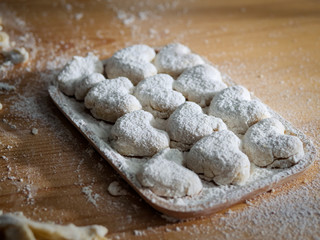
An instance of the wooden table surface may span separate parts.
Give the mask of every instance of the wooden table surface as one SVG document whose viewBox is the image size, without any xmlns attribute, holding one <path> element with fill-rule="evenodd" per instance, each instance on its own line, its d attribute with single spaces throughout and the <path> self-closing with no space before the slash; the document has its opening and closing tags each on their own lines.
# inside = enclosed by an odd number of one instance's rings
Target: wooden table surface
<svg viewBox="0 0 320 240">
<path fill-rule="evenodd" d="M 17 46 L 24 46 L 30 53 L 30 60 L 25 66 L 7 67 L 0 71 L 0 81 L 15 86 L 15 91 L 0 90 L 0 101 L 3 105 L 0 115 L 0 200 L 0 207 L 4 212 L 23 211 L 26 216 L 32 219 L 66 224 L 71 222 L 77 225 L 100 224 L 109 228 L 108 237 L 114 239 L 287 239 L 320 239 L 320 190 L 318 155 L 315 164 L 299 178 L 285 185 L 245 203 L 239 204 L 227 210 L 208 217 L 181 222 L 175 222 L 152 209 L 140 198 L 92 148 L 56 108 L 48 96 L 47 89 L 63 65 L 73 55 L 84 55 L 91 50 L 102 58 L 109 57 L 114 51 L 125 46 L 140 43 L 159 46 L 172 42 L 180 42 L 187 45 L 194 51 L 206 57 L 236 82 L 245 86 L 263 101 L 311 138 L 319 149 L 320 134 L 320 1 L 301 1 L 273 0 L 267 1 L 246 0 L 214 1 L 130 1 L 102 0 L 98 1 L 0 0 L 0 11 L 4 30 L 8 33 Z M 114 197 L 108 194 L 107 188 L 112 181 L 118 181 L 128 193 L 122 196 Z M 33 127 L 40 131 L 37 135 L 30 134 Z"/>
</svg>

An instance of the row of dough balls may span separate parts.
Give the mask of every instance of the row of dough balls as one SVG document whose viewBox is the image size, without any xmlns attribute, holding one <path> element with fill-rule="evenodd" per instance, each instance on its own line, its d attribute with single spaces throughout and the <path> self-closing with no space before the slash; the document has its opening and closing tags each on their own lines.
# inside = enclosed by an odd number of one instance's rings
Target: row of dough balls
<svg viewBox="0 0 320 240">
<path fill-rule="evenodd" d="M 260 102 L 256 100 L 251 100 L 250 93 L 244 87 L 238 86 L 227 87 L 222 81 L 220 73 L 214 68 L 200 61 L 200 57 L 190 53 L 190 50 L 183 52 L 186 47 L 179 44 L 170 44 L 162 49 L 155 57 L 153 49 L 143 45 L 136 45 L 119 51 L 107 61 L 105 68 L 108 77 L 113 79 L 106 80 L 102 74 L 103 66 L 96 56 L 89 54 L 86 58 L 76 57 L 64 67 L 58 77 L 58 82 L 61 90 L 68 95 L 73 95 L 80 100 L 84 99 L 86 107 L 90 109 L 93 115 L 97 118 L 115 123 L 111 131 L 111 146 L 121 154 L 127 156 L 153 157 L 146 164 L 138 175 L 142 185 L 151 188 L 156 194 L 164 196 L 180 196 L 197 194 L 203 188 L 196 172 L 220 185 L 227 184 L 243 184 L 250 176 L 250 160 L 259 166 L 284 167 L 292 166 L 299 161 L 303 155 L 303 147 L 301 141 L 296 137 L 284 134 L 284 127 L 278 120 L 271 118 L 267 108 Z M 186 160 L 177 165 L 174 160 L 163 156 L 164 152 L 169 151 L 169 147 L 190 151 L 184 154 Z M 166 171 L 171 174 L 154 174 L 158 165 L 169 167 Z M 165 126 L 159 129 L 159 124 L 154 116 L 158 118 L 167 118 Z M 177 180 L 178 176 L 174 172 L 180 176 L 185 175 L 190 181 Z M 233 132 L 237 134 L 245 134 L 242 142 Z M 208 115 L 204 113 L 202 107 L 208 106 Z M 156 74 L 158 71 L 172 74 Z M 179 150 L 175 150 L 176 155 L 182 154 Z M 181 66 L 183 62 L 187 62 L 186 66 Z M 177 183 L 181 187 L 174 187 Z"/>
<path fill-rule="evenodd" d="M 249 128 L 242 140 L 226 127 L 220 119 L 201 113 L 207 121 L 200 121 L 198 126 L 186 125 L 197 130 L 202 127 L 201 123 L 206 123 L 212 117 L 211 128 L 207 128 L 208 132 L 194 142 L 189 151 L 183 152 L 177 149 L 170 148 L 170 131 L 165 131 L 158 129 L 156 119 L 148 112 L 139 110 L 127 114 L 117 120 L 111 131 L 111 144 L 120 154 L 130 156 L 153 156 L 142 168 L 137 176 L 143 186 L 147 187 L 160 196 L 173 197 L 197 194 L 202 187 L 198 174 L 202 175 L 206 179 L 220 185 L 226 185 L 231 184 L 244 185 L 250 176 L 250 161 L 261 167 L 270 167 L 285 168 L 293 166 L 303 157 L 304 153 L 302 142 L 297 137 L 284 134 L 285 129 L 279 120 L 272 118 L 263 119 Z M 181 120 L 189 114 L 199 114 L 202 108 L 191 102 L 187 102 L 179 107 L 170 117 L 176 114 L 187 111 L 179 116 Z M 175 151 L 174 155 L 167 155 L 167 151 Z M 177 159 L 181 159 L 180 164 L 176 164 Z M 172 125 L 176 129 L 180 128 L 176 125 Z"/>
<path fill-rule="evenodd" d="M 144 45 L 135 45 L 116 52 L 105 64 L 105 71 L 109 79 L 107 81 L 102 74 L 104 68 L 102 62 L 95 56 L 91 54 L 84 58 L 76 56 L 65 66 L 58 76 L 59 87 L 64 93 L 71 96 L 75 95 L 78 100 L 85 100 L 85 104 L 96 118 L 114 122 L 123 115 L 129 112 L 142 109 L 151 112 L 155 117 L 167 119 L 175 109 L 187 100 L 197 103 L 202 107 L 210 105 L 209 114 L 220 118 L 227 123 L 228 127 L 234 132 L 242 134 L 254 123 L 269 116 L 267 109 L 259 101 L 251 100 L 250 93 L 243 87 L 228 87 L 222 80 L 220 72 L 212 66 L 204 63 L 200 56 L 191 53 L 188 48 L 180 44 L 168 44 L 156 55 L 154 49 Z"/>
</svg>

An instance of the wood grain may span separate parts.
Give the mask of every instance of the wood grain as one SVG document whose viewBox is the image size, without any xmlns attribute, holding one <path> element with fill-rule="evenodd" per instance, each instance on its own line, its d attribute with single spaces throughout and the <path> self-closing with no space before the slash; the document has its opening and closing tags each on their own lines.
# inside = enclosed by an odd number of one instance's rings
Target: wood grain
<svg viewBox="0 0 320 240">
<path fill-rule="evenodd" d="M 227 237 L 221 217 L 231 220 L 232 216 L 221 213 L 208 217 L 175 224 L 169 222 L 144 202 L 125 184 L 110 166 L 100 159 L 99 155 L 91 149 L 88 143 L 54 106 L 46 92 L 55 72 L 74 54 L 85 55 L 89 50 L 99 52 L 101 58 L 109 57 L 111 53 L 127 44 L 142 43 L 158 46 L 174 41 L 179 41 L 187 45 L 194 51 L 206 57 L 236 82 L 247 87 L 264 102 L 310 136 L 319 149 L 320 117 L 320 6 L 318 1 L 255 1 L 251 0 L 241 1 L 231 0 L 227 2 L 203 1 L 179 1 L 166 7 L 159 7 L 160 1 L 144 1 L 132 11 L 132 1 L 59 1 L 39 0 L 21 1 L 1 0 L 0 8 L 4 29 L 17 44 L 25 46 L 30 52 L 31 58 L 27 66 L 15 68 L 5 72 L 0 72 L 1 81 L 17 86 L 15 92 L 1 91 L 0 100 L 4 108 L 0 112 L 0 157 L 5 156 L 8 160 L 0 159 L 0 209 L 7 211 L 22 211 L 34 220 L 47 220 L 63 223 L 72 222 L 79 225 L 101 224 L 109 228 L 111 238 L 130 239 L 208 239 L 212 238 L 223 239 Z M 308 198 L 316 204 L 320 191 L 314 183 L 319 175 L 319 162 L 298 179 L 250 202 L 258 211 L 262 201 L 272 202 L 281 196 L 300 189 L 306 186 L 312 189 Z M 108 185 L 117 179 L 128 192 L 127 196 L 113 197 L 107 193 Z M 247 222 L 251 215 L 240 220 L 239 229 L 232 229 L 239 239 L 251 237 Z M 267 229 L 283 224 L 281 215 L 276 215 L 264 233 L 255 237 L 272 239 L 275 233 Z M 90 203 L 81 188 L 90 186 L 99 196 L 96 206 Z M 136 16 L 132 25 L 124 25 L 117 15 L 121 9 Z M 246 212 L 252 207 L 247 204 L 240 204 L 230 209 L 240 214 Z M 316 227 L 301 231 L 305 238 L 318 235 L 320 229 Z M 303 211 L 304 202 L 299 198 L 290 200 L 287 204 L 294 204 L 299 212 Z M 148 11 L 147 20 L 143 21 L 138 17 L 140 11 Z M 306 220 L 307 226 L 316 221 L 316 216 L 310 215 Z M 29 132 L 34 127 L 39 129 L 39 135 L 33 135 Z M 143 235 L 134 234 L 133 230 L 143 230 Z"/>
</svg>

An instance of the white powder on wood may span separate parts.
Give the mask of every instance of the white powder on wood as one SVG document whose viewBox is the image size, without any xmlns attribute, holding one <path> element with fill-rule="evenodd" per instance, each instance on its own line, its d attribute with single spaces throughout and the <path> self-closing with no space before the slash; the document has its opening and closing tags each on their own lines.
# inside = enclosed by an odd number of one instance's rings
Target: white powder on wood
<svg viewBox="0 0 320 240">
<path fill-rule="evenodd" d="M 0 92 L 1 90 L 4 91 L 15 91 L 16 89 L 16 87 L 7 83 L 1 82 L 0 83 Z"/>
<path fill-rule="evenodd" d="M 92 203 L 95 207 L 98 207 L 97 201 L 100 197 L 100 195 L 96 193 L 93 193 L 92 186 L 87 186 L 82 188 L 82 193 L 84 193 L 88 201 Z"/>
</svg>

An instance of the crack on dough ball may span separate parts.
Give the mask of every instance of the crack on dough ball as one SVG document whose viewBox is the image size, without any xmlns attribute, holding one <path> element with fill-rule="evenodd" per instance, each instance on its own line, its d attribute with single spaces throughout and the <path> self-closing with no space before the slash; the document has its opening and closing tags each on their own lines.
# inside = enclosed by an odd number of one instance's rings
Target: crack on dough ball
<svg viewBox="0 0 320 240">
<path fill-rule="evenodd" d="M 204 114 L 200 106 L 192 102 L 186 102 L 175 110 L 168 120 L 167 125 L 167 130 L 171 140 L 170 146 L 182 150 L 188 150 L 195 142 L 199 140 L 203 137 L 212 133 L 212 132 L 227 129 L 226 125 L 224 123 L 221 119 L 211 116 Z"/>
<path fill-rule="evenodd" d="M 88 53 L 87 57 L 74 56 L 71 61 L 66 64 L 58 75 L 57 80 L 60 90 L 64 93 L 69 96 L 73 96 L 75 93 L 75 87 L 77 82 L 84 78 L 93 73 L 103 73 L 103 67 L 102 63 L 97 56 L 93 55 L 92 53 Z"/>
<path fill-rule="evenodd" d="M 282 123 L 278 120 L 274 118 L 269 118 L 260 121 L 251 127 L 249 129 L 244 136 L 243 140 L 243 144 L 244 152 L 248 155 L 250 160 L 255 164 L 260 167 L 281 168 L 287 168 L 292 166 L 296 164 L 303 158 L 304 154 L 303 145 L 299 138 L 295 136 L 285 134 L 285 129 Z"/>
<path fill-rule="evenodd" d="M 146 163 L 143 165 L 141 170 L 137 173 L 137 177 L 142 186 L 148 188 L 152 191 L 159 196 L 177 198 L 175 197 L 194 196 L 200 193 L 203 187 L 200 179 L 197 174 L 182 166 L 183 160 L 183 153 L 176 149 L 165 149 L 157 154 Z"/>
<path fill-rule="evenodd" d="M 110 138 L 111 146 L 121 154 L 127 156 L 131 156 L 148 157 L 152 156 L 161 150 L 169 147 L 169 138 L 168 134 L 164 131 L 155 128 L 155 120 L 152 114 L 148 112 L 142 110 L 138 110 L 127 114 L 118 119 L 112 128 Z"/>
<path fill-rule="evenodd" d="M 227 87 L 227 86 L 222 80 L 220 72 L 212 66 L 207 64 L 199 65 L 186 69 L 177 79 L 174 83 L 173 86 L 174 89 L 180 92 L 186 97 L 188 101 L 192 101 L 197 103 L 202 107 L 208 106 L 216 93 Z"/>
<path fill-rule="evenodd" d="M 93 73 L 88 76 L 75 83 L 75 96 L 77 100 L 83 100 L 91 88 L 95 86 L 99 83 L 107 79 L 101 74 L 99 73 Z"/>
<path fill-rule="evenodd" d="M 137 110 L 140 110 L 142 107 L 139 101 L 132 94 L 134 87 L 130 80 L 124 77 L 120 77 L 113 79 L 107 79 L 97 84 L 97 85 L 90 89 L 84 100 L 86 108 L 90 109 L 92 114 L 95 118 L 104 120 L 110 122 L 114 122 L 120 117 L 127 113 Z"/>
<path fill-rule="evenodd" d="M 228 130 L 221 131 L 215 132 L 210 135 L 203 138 L 196 143 L 194 145 L 187 154 L 186 161 L 186 166 L 198 174 L 202 174 L 209 180 L 213 180 L 216 184 L 221 185 L 233 184 L 238 185 L 243 185 L 248 179 L 250 175 L 250 162 L 248 158 L 240 149 L 241 140 L 232 132 Z"/>
<path fill-rule="evenodd" d="M 167 118 L 173 113 L 176 108 L 185 102 L 185 98 L 182 94 L 178 92 L 173 90 L 172 87 L 174 80 L 170 75 L 164 74 L 158 74 L 151 77 L 146 78 L 137 85 L 135 89 L 134 94 L 140 102 L 144 109 L 152 113 L 155 117 L 162 118 Z"/>
<path fill-rule="evenodd" d="M 182 73 L 186 69 L 200 64 L 204 64 L 204 60 L 198 55 L 191 53 L 191 50 L 187 47 L 179 43 L 172 43 L 163 47 L 160 51 L 155 58 L 154 63 L 157 68 L 159 73 L 166 73 L 174 77 L 176 77 Z"/>
<path fill-rule="evenodd" d="M 122 49 L 118 51 L 110 58 L 106 61 L 105 70 L 108 78 L 116 78 L 121 76 L 126 77 L 132 81 L 134 85 L 138 84 L 142 80 L 153 75 L 157 74 L 157 70 L 155 66 L 150 62 L 155 58 L 155 53 L 154 49 L 146 45 L 135 45 Z"/>
<path fill-rule="evenodd" d="M 252 100 L 249 91 L 245 88 L 241 86 L 233 86 L 225 89 L 216 94 L 212 100 L 208 112 L 209 115 L 215 116 L 220 118 L 227 124 L 228 128 L 238 134 L 244 134 L 250 126 L 259 121 L 266 118 L 270 117 L 270 114 L 264 104 L 257 100 Z"/>
</svg>

